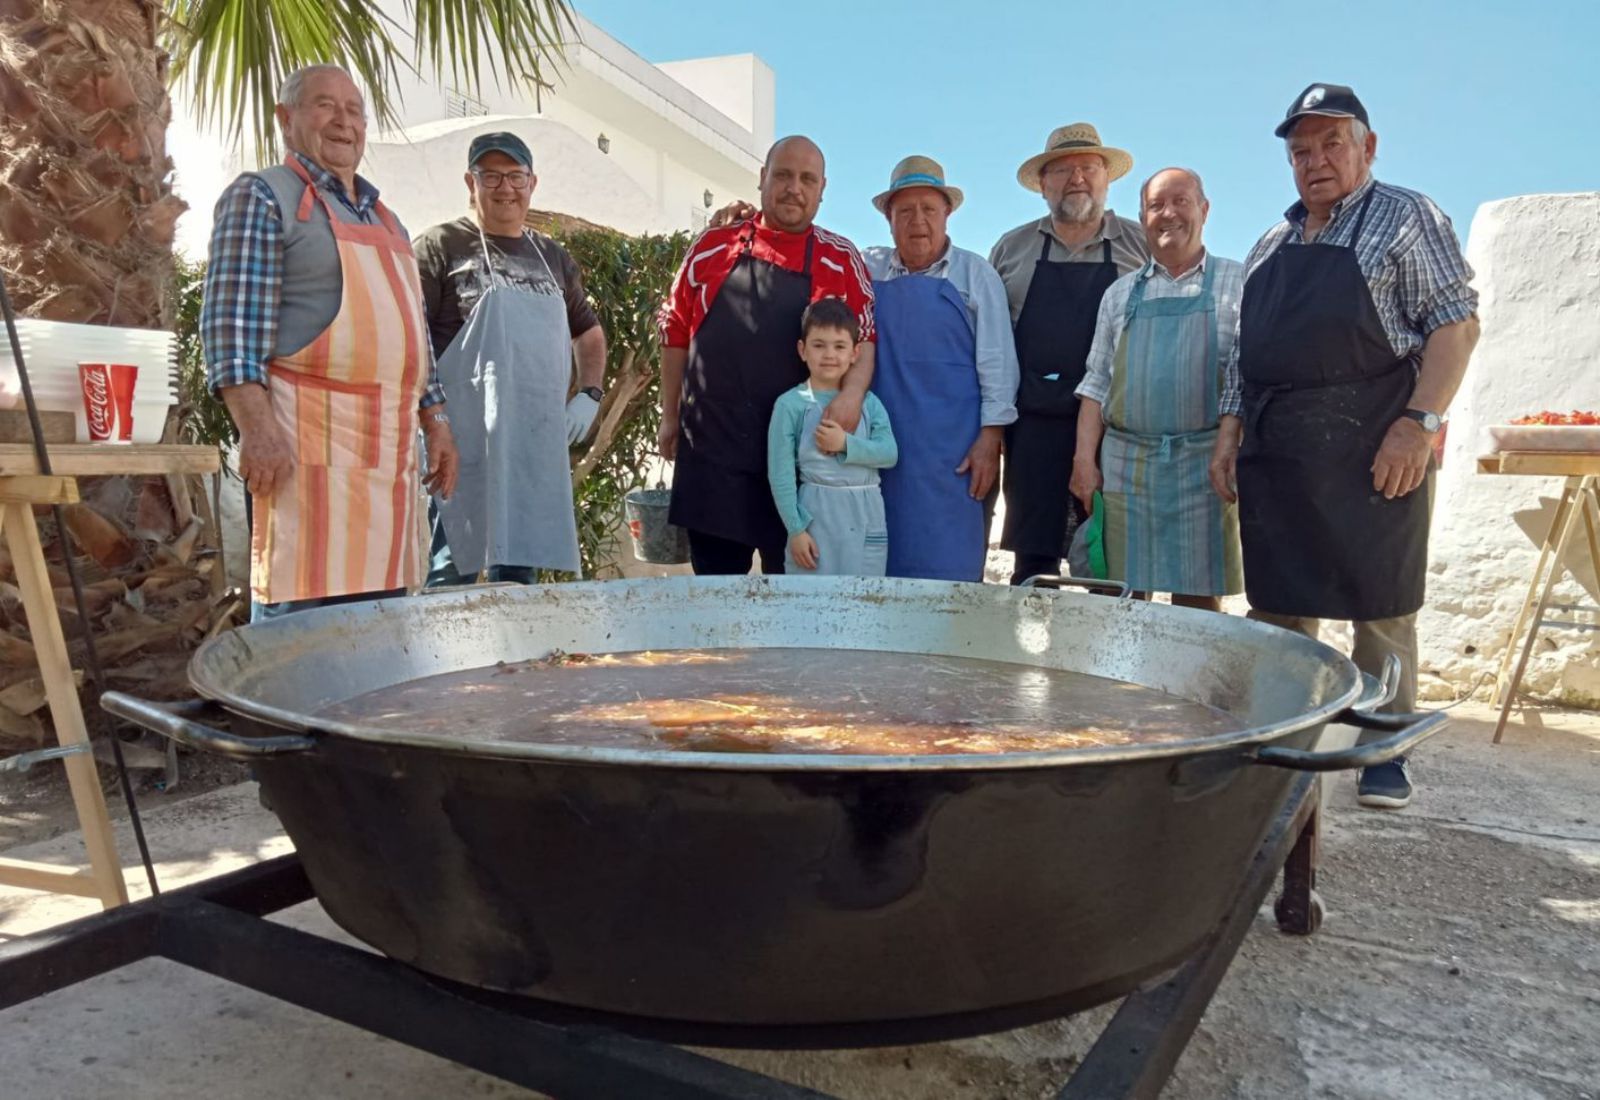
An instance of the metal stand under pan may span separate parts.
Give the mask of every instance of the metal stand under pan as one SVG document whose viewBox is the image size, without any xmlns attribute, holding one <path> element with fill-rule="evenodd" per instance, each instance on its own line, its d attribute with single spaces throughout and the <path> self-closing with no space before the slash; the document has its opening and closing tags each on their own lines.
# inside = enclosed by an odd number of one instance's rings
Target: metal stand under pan
<svg viewBox="0 0 1600 1100">
<path fill-rule="evenodd" d="M 444 982 L 388 958 L 263 919 L 313 896 L 297 858 L 292 854 L 0 946 L 0 1008 L 10 1007 L 149 957 L 165 958 L 529 1088 L 572 1100 L 640 1095 L 662 1100 L 815 1100 L 825 1095 L 682 1049 L 672 1043 L 765 1049 L 890 1045 L 1006 1029 L 1065 1015 L 1045 1004 L 953 1021 L 900 1021 L 825 1030 L 710 1027 L 594 1013 Z M 1197 953 L 1170 973 L 1129 994 L 1057 1096 L 1064 1100 L 1155 1098 L 1165 1084 L 1282 868 L 1284 886 L 1274 909 L 1283 931 L 1309 935 L 1321 921 L 1314 889 L 1318 795 L 1316 776 L 1302 776 L 1296 783 L 1244 876 L 1233 906 Z"/>
</svg>

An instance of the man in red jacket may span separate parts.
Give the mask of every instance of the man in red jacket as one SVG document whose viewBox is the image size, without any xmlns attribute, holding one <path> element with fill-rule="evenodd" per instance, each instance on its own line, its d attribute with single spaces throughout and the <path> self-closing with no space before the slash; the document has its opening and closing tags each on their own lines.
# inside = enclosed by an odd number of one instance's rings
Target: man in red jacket
<svg viewBox="0 0 1600 1100">
<path fill-rule="evenodd" d="M 823 153 L 810 139 L 795 135 L 773 144 L 760 175 L 760 212 L 753 218 L 706 230 L 690 247 L 658 317 L 662 338 L 660 453 L 675 464 L 670 521 L 688 530 L 693 568 L 699 575 L 736 575 L 749 572 L 757 551 L 765 574 L 783 573 L 787 535 L 772 498 L 766 471 L 766 430 L 776 397 L 806 379 L 808 372 L 796 353 L 801 315 L 812 300 L 840 297 L 857 313 L 864 345 L 828 414 L 848 431 L 855 429 L 872 376 L 875 338 L 872 283 L 858 250 L 848 240 L 813 225 L 826 183 Z"/>
</svg>

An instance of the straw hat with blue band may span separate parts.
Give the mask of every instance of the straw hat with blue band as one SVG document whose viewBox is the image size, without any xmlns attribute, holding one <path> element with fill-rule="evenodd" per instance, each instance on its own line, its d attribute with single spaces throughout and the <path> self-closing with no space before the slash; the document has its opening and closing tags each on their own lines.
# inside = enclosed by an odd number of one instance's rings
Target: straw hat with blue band
<svg viewBox="0 0 1600 1100">
<path fill-rule="evenodd" d="M 941 164 L 929 157 L 913 155 L 903 159 L 891 171 L 889 188 L 873 198 L 871 203 L 882 213 L 887 214 L 889 200 L 896 191 L 916 187 L 931 187 L 943 193 L 951 203 L 951 213 L 961 205 L 964 196 L 961 190 L 945 182 L 945 174 Z"/>
<path fill-rule="evenodd" d="M 1127 174 L 1133 167 L 1133 156 L 1124 150 L 1103 145 L 1096 128 L 1086 122 L 1078 122 L 1055 129 L 1045 143 L 1045 151 L 1024 161 L 1017 171 L 1018 182 L 1025 188 L 1036 193 L 1041 191 L 1040 172 L 1047 163 L 1058 158 L 1078 154 L 1098 154 L 1105 162 L 1109 179 L 1113 181 Z"/>
</svg>

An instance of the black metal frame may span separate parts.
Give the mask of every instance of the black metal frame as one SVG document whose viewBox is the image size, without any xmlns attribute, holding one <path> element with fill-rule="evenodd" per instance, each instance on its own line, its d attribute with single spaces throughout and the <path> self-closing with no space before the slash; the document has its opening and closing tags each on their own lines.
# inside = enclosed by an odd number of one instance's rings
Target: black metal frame
<svg viewBox="0 0 1600 1100">
<path fill-rule="evenodd" d="M 0 1010 L 155 955 L 180 963 L 517 1084 L 572 1100 L 632 1095 L 674 1100 L 826 1100 L 828 1096 L 681 1049 L 670 1043 L 638 1036 L 641 1022 L 570 1010 L 440 982 L 402 963 L 261 918 L 313 897 L 298 858 L 291 854 L 0 946 Z M 1316 853 L 1317 778 L 1301 775 L 1252 861 L 1232 908 L 1197 953 L 1167 976 L 1128 996 L 1058 1096 L 1062 1100 L 1154 1100 L 1168 1078 L 1282 868 L 1285 884 L 1275 907 L 1283 930 L 1308 935 L 1319 923 L 1320 906 L 1313 891 Z M 683 1041 L 695 1041 L 692 1025 L 682 1025 Z"/>
</svg>

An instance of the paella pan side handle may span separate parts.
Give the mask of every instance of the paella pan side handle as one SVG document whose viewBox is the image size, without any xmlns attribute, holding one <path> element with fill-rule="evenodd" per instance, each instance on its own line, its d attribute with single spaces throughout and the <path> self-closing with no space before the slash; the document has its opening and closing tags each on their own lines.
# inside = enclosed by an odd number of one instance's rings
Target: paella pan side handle
<svg viewBox="0 0 1600 1100">
<path fill-rule="evenodd" d="M 291 735 L 260 737 L 245 737 L 215 729 L 198 719 L 218 712 L 216 705 L 203 699 L 174 704 L 159 704 L 119 692 L 111 691 L 101 695 L 101 706 L 107 711 L 180 744 L 220 755 L 247 760 L 261 757 L 306 751 L 316 747 L 317 739 L 311 736 Z"/>
<path fill-rule="evenodd" d="M 1050 588 L 1079 587 L 1108 592 L 1123 600 L 1130 599 L 1131 591 L 1128 585 L 1120 581 L 1055 575 L 1037 575 L 1024 579 L 1018 587 L 1033 588 Z"/>
<path fill-rule="evenodd" d="M 1333 721 L 1366 729 L 1392 732 L 1389 737 L 1330 752 L 1308 751 L 1269 745 L 1258 748 L 1254 753 L 1253 762 L 1302 771 L 1334 771 L 1368 767 L 1388 763 L 1439 731 L 1448 723 L 1448 715 L 1442 712 L 1399 714 L 1374 714 L 1351 709 L 1336 716 Z"/>
<path fill-rule="evenodd" d="M 1397 694 L 1400 685 L 1401 665 L 1398 656 L 1389 653 L 1384 659 L 1379 675 L 1375 679 L 1363 674 L 1363 687 L 1371 686 L 1372 690 L 1352 705 L 1352 710 L 1370 712 L 1393 701 Z"/>
</svg>

